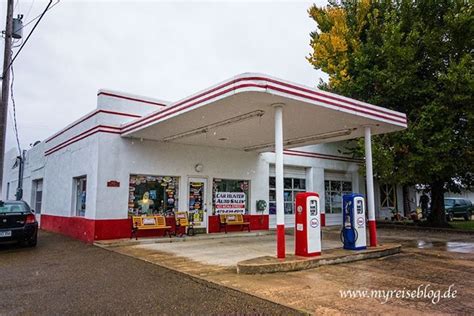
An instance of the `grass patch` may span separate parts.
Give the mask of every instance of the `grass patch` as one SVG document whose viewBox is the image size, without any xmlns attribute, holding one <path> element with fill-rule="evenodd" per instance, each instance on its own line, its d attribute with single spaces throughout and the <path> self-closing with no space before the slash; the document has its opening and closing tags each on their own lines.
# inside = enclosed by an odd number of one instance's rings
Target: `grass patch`
<svg viewBox="0 0 474 316">
<path fill-rule="evenodd" d="M 451 222 L 449 222 L 449 225 L 456 229 L 466 230 L 470 230 L 474 231 L 474 221 L 472 220 L 468 221 L 462 220 L 454 220 Z"/>
</svg>

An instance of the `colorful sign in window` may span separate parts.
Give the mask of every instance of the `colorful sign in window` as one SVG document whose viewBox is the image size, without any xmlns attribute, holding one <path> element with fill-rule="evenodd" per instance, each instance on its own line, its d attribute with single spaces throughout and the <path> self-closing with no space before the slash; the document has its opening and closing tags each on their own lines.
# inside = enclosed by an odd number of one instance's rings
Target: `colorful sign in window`
<svg viewBox="0 0 474 316">
<path fill-rule="evenodd" d="M 213 214 L 219 214 L 234 213 L 247 214 L 249 209 L 249 187 L 250 181 L 246 180 L 218 179 L 214 179 L 213 184 Z"/>
<path fill-rule="evenodd" d="M 196 227 L 205 227 L 205 182 L 196 180 L 197 181 L 189 181 L 189 213 L 192 221 Z"/>
<path fill-rule="evenodd" d="M 129 192 L 129 198 L 128 211 L 130 215 L 171 215 L 177 210 L 178 200 L 178 191 L 179 177 L 163 176 L 137 175 L 130 175 Z"/>
</svg>

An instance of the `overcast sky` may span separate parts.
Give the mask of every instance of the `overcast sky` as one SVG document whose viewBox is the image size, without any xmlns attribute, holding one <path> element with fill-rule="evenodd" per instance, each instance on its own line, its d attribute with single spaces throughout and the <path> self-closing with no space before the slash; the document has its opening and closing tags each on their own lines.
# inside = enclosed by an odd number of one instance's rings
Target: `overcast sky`
<svg viewBox="0 0 474 316">
<path fill-rule="evenodd" d="M 105 88 L 172 101 L 179 99 L 240 73 L 247 72 L 260 72 L 315 87 L 321 77 L 326 78 L 321 72 L 314 70 L 305 58 L 310 52 L 309 33 L 317 27 L 308 16 L 307 10 L 313 2 L 323 6 L 326 1 L 250 1 L 190 2 L 180 1 L 97 1 L 61 0 L 59 4 L 47 13 L 14 63 L 15 76 L 14 93 L 17 109 L 17 117 L 21 146 L 26 150 L 35 140 L 42 140 L 96 107 L 96 94 L 98 89 Z M 16 0 L 15 14 L 25 14 L 24 23 L 28 22 L 42 12 L 48 1 L 40 0 L 33 1 Z M 10 113 L 7 135 L 7 150 L 15 146 Z M 0 24 L 2 31 L 5 26 L 6 1 L 2 0 L 0 7 Z M 34 23 L 24 29 L 24 37 L 28 34 Z M 3 65 L 3 44 L 1 58 Z"/>
</svg>

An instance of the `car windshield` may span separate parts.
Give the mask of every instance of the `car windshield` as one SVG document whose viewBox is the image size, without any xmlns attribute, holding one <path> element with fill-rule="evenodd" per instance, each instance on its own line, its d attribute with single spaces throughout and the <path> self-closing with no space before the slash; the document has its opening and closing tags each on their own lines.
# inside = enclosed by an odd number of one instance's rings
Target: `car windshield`
<svg viewBox="0 0 474 316">
<path fill-rule="evenodd" d="M 454 206 L 455 202 L 454 199 L 445 199 L 444 202 L 445 207 L 449 207 Z"/>
<path fill-rule="evenodd" d="M 0 213 L 12 213 L 25 212 L 29 212 L 29 209 L 27 205 L 23 203 L 19 202 L 1 202 L 0 200 Z"/>
</svg>

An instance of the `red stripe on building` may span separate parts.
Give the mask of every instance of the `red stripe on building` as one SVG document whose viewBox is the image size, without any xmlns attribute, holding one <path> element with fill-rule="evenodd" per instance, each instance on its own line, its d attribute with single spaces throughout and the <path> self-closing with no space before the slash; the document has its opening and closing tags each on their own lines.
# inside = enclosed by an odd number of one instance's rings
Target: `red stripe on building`
<svg viewBox="0 0 474 316">
<path fill-rule="evenodd" d="M 100 92 L 97 94 L 98 96 L 103 95 L 117 98 L 144 103 L 161 106 L 166 106 L 168 105 L 152 101 L 135 98 L 121 95 L 105 92 Z"/>
<path fill-rule="evenodd" d="M 382 108 L 374 108 L 370 106 L 366 105 L 360 101 L 354 100 L 358 102 L 342 98 L 339 96 L 331 94 L 328 94 L 308 89 L 303 87 L 297 86 L 276 80 L 270 78 L 256 77 L 251 77 L 250 80 L 264 80 L 284 86 L 297 90 L 298 90 L 323 97 L 334 100 L 336 101 L 353 105 L 357 107 L 360 107 L 374 111 L 397 117 L 402 119 L 406 119 L 406 116 L 401 114 L 391 112 L 386 110 Z"/>
<path fill-rule="evenodd" d="M 122 116 L 135 118 L 139 118 L 142 116 L 133 114 L 121 112 L 105 110 L 99 109 L 87 115 L 77 122 L 70 126 L 64 129 L 45 140 L 45 143 L 47 143 L 71 129 L 79 124 L 96 115 L 100 113 Z"/>
<path fill-rule="evenodd" d="M 51 148 L 46 151 L 45 152 L 45 156 L 47 156 L 76 142 L 95 134 L 99 132 L 109 133 L 116 134 L 120 134 L 120 128 L 112 126 L 98 125 L 77 135 L 70 139 Z"/>
<path fill-rule="evenodd" d="M 406 120 L 393 118 L 388 116 L 354 108 L 350 106 L 341 105 L 333 102 L 320 99 L 321 98 L 314 97 L 284 89 L 270 85 L 254 84 L 242 84 L 237 86 L 226 89 L 210 96 L 177 109 L 175 107 L 181 104 L 178 104 L 171 106 L 162 111 L 153 114 L 125 125 L 124 125 L 122 133 L 127 133 L 143 126 L 154 122 L 160 119 L 193 106 L 207 101 L 232 91 L 248 87 L 253 87 L 265 89 L 269 89 L 300 97 L 327 104 L 333 106 L 350 110 L 365 114 L 366 115 L 373 116 L 398 123 L 406 124 Z M 137 123 L 144 121 L 146 121 L 140 124 Z M 212 90 L 218 90 L 216 88 Z"/>
<path fill-rule="evenodd" d="M 317 99 L 318 101 L 340 107 L 347 108 L 354 111 L 364 113 L 368 113 L 371 115 L 379 116 L 381 114 L 376 114 L 358 109 L 359 108 L 363 108 L 395 117 L 395 118 L 385 116 L 380 116 L 382 117 L 389 120 L 393 120 L 400 123 L 406 124 L 406 116 L 401 114 L 389 112 L 383 109 L 376 109 L 366 105 L 352 101 L 343 99 L 339 97 L 300 87 L 268 78 L 260 77 L 249 77 L 247 78 L 241 78 L 230 81 L 194 96 L 169 106 L 164 110 L 130 123 L 124 126 L 124 129 L 134 126 L 142 121 L 150 119 L 157 115 L 166 113 L 171 110 L 179 106 L 225 87 L 244 80 L 252 80 L 267 81 L 308 93 L 355 106 L 356 108 L 346 106 L 338 104 L 325 100 Z M 299 95 L 297 93 L 283 89 L 287 93 L 295 95 Z M 274 86 L 253 84 L 253 86 L 259 87 Z M 239 86 L 229 90 L 235 90 L 242 87 Z M 311 99 L 313 98 L 304 95 L 302 96 Z M 402 121 L 395 119 L 399 117 Z M 274 90 L 282 89 L 281 88 L 276 88 Z M 183 109 L 188 108 L 188 107 L 183 107 Z M 144 126 L 142 124 L 138 126 Z M 204 100 L 199 101 L 203 102 Z M 221 95 L 222 93 L 217 95 Z"/>
<path fill-rule="evenodd" d="M 297 150 L 284 150 L 284 154 L 287 155 L 300 156 L 304 157 L 317 158 L 331 160 L 336 160 L 348 162 L 362 163 L 365 161 L 362 159 L 358 159 L 341 156 L 339 156 L 324 154 L 318 153 L 308 152 Z"/>
</svg>

